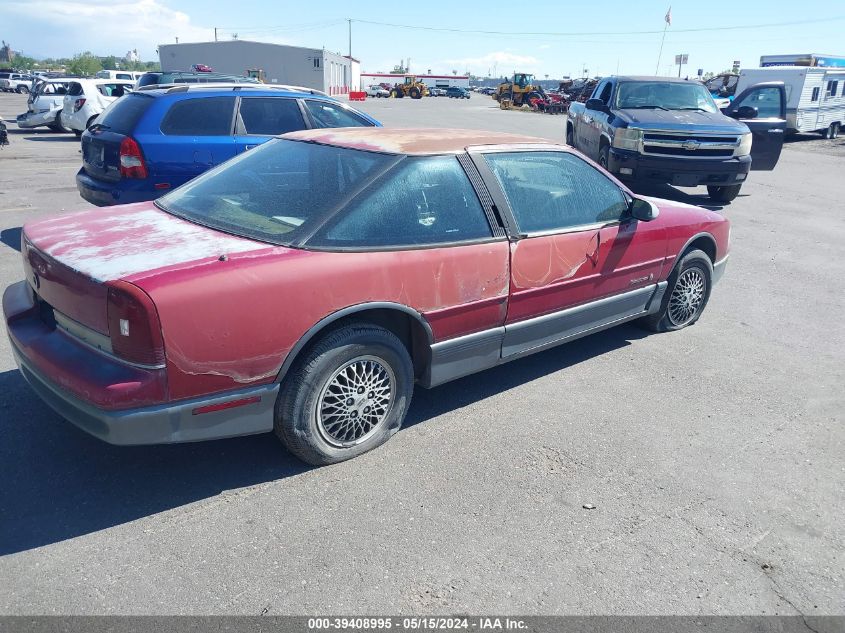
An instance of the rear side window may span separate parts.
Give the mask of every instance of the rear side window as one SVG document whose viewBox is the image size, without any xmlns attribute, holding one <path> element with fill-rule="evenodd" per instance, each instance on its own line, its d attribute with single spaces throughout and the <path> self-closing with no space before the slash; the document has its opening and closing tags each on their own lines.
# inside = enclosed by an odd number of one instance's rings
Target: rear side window
<svg viewBox="0 0 845 633">
<path fill-rule="evenodd" d="M 295 99 L 272 97 L 246 97 L 241 99 L 240 108 L 240 115 L 245 134 L 271 136 L 304 129 L 306 127 L 298 104 Z"/>
<path fill-rule="evenodd" d="M 83 94 L 84 92 L 83 88 L 81 84 L 77 82 L 72 82 L 69 86 L 67 94 L 71 96 L 78 96 Z"/>
<path fill-rule="evenodd" d="M 377 182 L 339 213 L 335 220 L 308 243 L 328 247 L 389 247 L 431 245 L 479 240 L 492 237 L 492 232 L 481 205 L 465 173 L 455 157 L 429 157 L 416 159 L 406 159 L 389 174 Z"/>
<path fill-rule="evenodd" d="M 315 127 L 320 128 L 353 127 L 372 126 L 372 124 L 365 119 L 351 112 L 339 104 L 328 102 L 312 100 L 306 100 L 305 105 L 314 120 Z"/>
<path fill-rule="evenodd" d="M 98 119 L 96 125 L 116 133 L 126 135 L 132 134 L 138 122 L 154 100 L 151 96 L 139 94 L 131 94 L 123 99 L 119 99 L 108 106 Z"/>
<path fill-rule="evenodd" d="M 205 97 L 177 101 L 170 108 L 161 123 L 161 131 L 167 135 L 190 136 L 223 136 L 231 134 L 235 101 L 235 97 Z"/>
<path fill-rule="evenodd" d="M 131 91 L 131 84 L 101 84 L 97 86 L 97 90 L 104 96 L 109 97 L 119 97 L 124 96 L 127 92 Z"/>
</svg>

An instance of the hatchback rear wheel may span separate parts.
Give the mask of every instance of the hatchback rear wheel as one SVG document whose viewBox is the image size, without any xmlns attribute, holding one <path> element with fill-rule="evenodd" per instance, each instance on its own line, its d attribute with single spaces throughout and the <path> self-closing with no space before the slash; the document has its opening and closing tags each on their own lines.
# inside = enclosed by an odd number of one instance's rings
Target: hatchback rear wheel
<svg viewBox="0 0 845 633">
<path fill-rule="evenodd" d="M 413 371 L 411 359 L 405 346 L 394 334 L 382 328 L 366 324 L 354 324 L 334 331 L 319 341 L 295 366 L 286 378 L 276 406 L 274 428 L 277 435 L 291 452 L 303 461 L 316 465 L 336 463 L 355 457 L 386 442 L 401 426 L 411 401 L 413 386 Z"/>
</svg>

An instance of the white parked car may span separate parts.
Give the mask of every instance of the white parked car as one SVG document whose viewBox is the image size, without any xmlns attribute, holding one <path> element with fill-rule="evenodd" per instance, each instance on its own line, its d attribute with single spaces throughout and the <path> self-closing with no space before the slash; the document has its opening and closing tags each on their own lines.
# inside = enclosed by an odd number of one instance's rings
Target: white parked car
<svg viewBox="0 0 845 633">
<path fill-rule="evenodd" d="M 87 129 L 109 104 L 133 89 L 134 84 L 131 79 L 120 81 L 109 79 L 78 79 L 71 82 L 64 98 L 61 119 L 62 127 L 72 130 L 78 137 Z"/>
<path fill-rule="evenodd" d="M 369 85 L 366 90 L 367 96 L 372 97 L 384 98 L 389 97 L 390 93 L 385 89 L 379 85 Z"/>
<path fill-rule="evenodd" d="M 27 102 L 28 111 L 16 117 L 17 127 L 26 129 L 46 126 L 56 132 L 69 132 L 70 130 L 64 127 L 60 117 L 63 107 L 64 99 L 70 83 L 79 79 L 64 77 L 60 78 L 36 81 L 29 95 Z"/>
<path fill-rule="evenodd" d="M 0 73 L 0 90 L 7 92 L 17 92 L 23 94 L 29 93 L 31 83 L 33 78 L 31 75 L 22 73 Z"/>
</svg>

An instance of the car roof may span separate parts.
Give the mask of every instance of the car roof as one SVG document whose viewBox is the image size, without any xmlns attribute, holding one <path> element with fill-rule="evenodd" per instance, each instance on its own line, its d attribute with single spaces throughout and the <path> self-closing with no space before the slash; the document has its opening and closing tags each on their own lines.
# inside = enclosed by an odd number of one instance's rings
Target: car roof
<svg viewBox="0 0 845 633">
<path fill-rule="evenodd" d="M 614 78 L 623 82 L 628 81 L 635 82 L 650 81 L 648 82 L 677 83 L 697 83 L 697 81 L 674 77 L 658 76 L 618 76 Z"/>
<path fill-rule="evenodd" d="M 156 96 L 177 93 L 204 93 L 215 92 L 219 93 L 238 92 L 262 93 L 266 95 L 276 95 L 300 97 L 304 94 L 308 94 L 323 97 L 328 97 L 326 93 L 318 90 L 299 86 L 293 86 L 277 84 L 259 84 L 228 82 L 210 82 L 206 83 L 195 83 L 154 84 L 140 87 L 135 91 Z"/>
<path fill-rule="evenodd" d="M 354 128 L 328 128 L 293 132 L 283 135 L 282 138 L 300 141 L 305 141 L 354 149 L 394 154 L 413 155 L 428 155 L 463 152 L 467 147 L 490 145 L 521 145 L 532 144 L 548 146 L 556 143 L 545 139 L 514 134 L 462 129 L 398 128 L 358 127 Z"/>
</svg>

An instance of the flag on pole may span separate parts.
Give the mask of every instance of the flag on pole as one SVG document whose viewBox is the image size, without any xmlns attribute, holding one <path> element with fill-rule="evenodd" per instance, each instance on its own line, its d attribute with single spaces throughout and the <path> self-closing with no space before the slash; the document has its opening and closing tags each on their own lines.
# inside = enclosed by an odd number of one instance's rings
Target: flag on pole
<svg viewBox="0 0 845 633">
<path fill-rule="evenodd" d="M 665 21 L 667 25 L 671 25 L 672 18 L 671 13 L 671 6 L 670 6 L 665 16 Z"/>
</svg>

